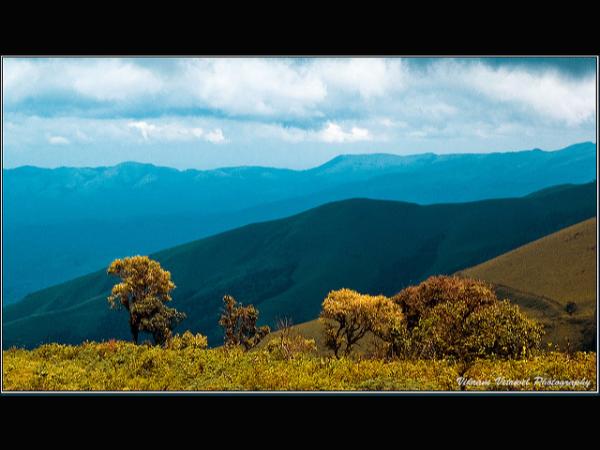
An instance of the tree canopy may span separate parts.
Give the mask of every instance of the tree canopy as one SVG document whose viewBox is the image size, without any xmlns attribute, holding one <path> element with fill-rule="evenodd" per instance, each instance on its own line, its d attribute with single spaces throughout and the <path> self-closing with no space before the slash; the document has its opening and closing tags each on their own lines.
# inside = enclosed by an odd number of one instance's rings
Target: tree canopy
<svg viewBox="0 0 600 450">
<path fill-rule="evenodd" d="M 108 300 L 112 308 L 122 307 L 129 312 L 129 324 L 133 342 L 138 343 L 139 332 L 151 333 L 156 344 L 163 344 L 172 336 L 172 331 L 187 315 L 165 305 L 172 300 L 170 293 L 176 286 L 172 281 L 170 272 L 162 268 L 159 263 L 146 256 L 137 256 L 117 259 L 112 262 L 107 270 L 109 274 L 120 278 L 121 282 L 114 285 Z"/>
</svg>

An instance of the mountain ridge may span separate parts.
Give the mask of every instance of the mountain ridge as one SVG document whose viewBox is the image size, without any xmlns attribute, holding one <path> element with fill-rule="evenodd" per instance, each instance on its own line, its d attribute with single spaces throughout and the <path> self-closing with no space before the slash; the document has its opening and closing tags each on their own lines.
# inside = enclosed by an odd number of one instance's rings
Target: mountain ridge
<svg viewBox="0 0 600 450">
<path fill-rule="evenodd" d="M 250 223 L 289 216 L 325 203 L 356 197 L 402 201 L 424 204 L 468 202 L 488 198 L 517 197 L 557 184 L 590 182 L 596 178 L 596 144 L 582 143 L 556 151 L 536 151 L 471 154 L 401 156 L 388 154 L 342 155 L 321 166 L 306 170 L 247 167 L 202 171 L 173 169 L 135 163 L 102 169 L 6 169 L 3 173 L 4 281 L 3 300 L 10 303 L 21 300 L 26 294 L 88 272 L 120 256 L 135 253 L 149 253 Z"/>
<path fill-rule="evenodd" d="M 344 162 L 351 159 L 360 159 L 372 157 L 387 157 L 391 159 L 396 158 L 400 159 L 405 158 L 413 159 L 420 156 L 429 157 L 449 157 L 465 155 L 498 155 L 533 152 L 552 153 L 576 149 L 590 145 L 596 146 L 596 143 L 592 141 L 584 141 L 578 143 L 572 144 L 563 148 L 552 150 L 546 150 L 538 148 L 512 150 L 489 152 L 468 152 L 440 153 L 430 152 L 403 154 L 381 152 L 369 153 L 342 153 L 318 165 L 303 169 L 299 169 L 261 165 L 221 166 L 209 169 L 202 169 L 190 167 L 182 169 L 168 166 L 158 165 L 151 163 L 129 160 L 123 161 L 112 165 L 90 166 L 67 166 L 45 167 L 28 164 L 7 168 L 3 167 L 3 171 L 11 171 L 23 169 L 36 169 L 49 171 L 63 169 L 106 169 L 115 168 L 121 166 L 142 166 L 160 169 L 169 169 L 181 172 L 193 171 L 194 172 L 203 172 L 220 171 L 228 169 L 253 168 L 258 169 L 268 169 L 301 172 L 311 171 L 317 169 L 340 162 Z"/>
<path fill-rule="evenodd" d="M 569 187 L 532 197 L 485 200 L 468 203 L 429 205 L 370 199 L 353 199 L 327 204 L 286 218 L 252 224 L 151 254 L 172 274 L 177 287 L 173 294 L 173 306 L 189 314 L 185 327 L 208 335 L 211 345 L 218 345 L 221 336 L 217 321 L 222 296 L 229 293 L 245 304 L 252 303 L 258 307 L 263 322 L 273 325 L 277 317 L 290 316 L 296 324 L 316 317 L 323 299 L 329 290 L 346 287 L 369 293 L 391 295 L 407 285 L 415 283 L 432 274 L 451 273 L 480 263 L 533 240 L 590 217 L 596 214 L 596 182 Z M 85 339 L 127 338 L 126 320 L 108 308 L 105 298 L 115 281 L 101 270 L 31 294 L 22 301 L 4 308 L 4 345 L 34 345 L 50 340 L 75 343 Z"/>
</svg>

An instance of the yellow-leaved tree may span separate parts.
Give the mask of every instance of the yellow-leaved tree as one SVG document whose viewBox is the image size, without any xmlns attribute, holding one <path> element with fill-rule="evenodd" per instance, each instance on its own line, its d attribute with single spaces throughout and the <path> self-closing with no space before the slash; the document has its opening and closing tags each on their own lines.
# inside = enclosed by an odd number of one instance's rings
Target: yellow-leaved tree
<svg viewBox="0 0 600 450">
<path fill-rule="evenodd" d="M 170 272 L 163 269 L 158 262 L 153 260 L 146 256 L 136 256 L 113 260 L 108 269 L 108 274 L 119 277 L 121 281 L 114 286 L 108 300 L 112 308 L 124 307 L 128 312 L 130 329 L 134 343 L 138 343 L 139 332 L 146 332 L 152 334 L 155 344 L 164 345 L 170 337 L 175 326 L 187 316 L 173 308 L 167 307 L 166 303 L 172 300 L 170 293 L 176 286 L 172 281 Z"/>
<path fill-rule="evenodd" d="M 345 356 L 349 355 L 356 344 L 369 332 L 379 337 L 385 341 L 389 341 L 393 335 L 398 334 L 403 327 L 404 318 L 400 307 L 388 298 L 382 295 L 376 296 L 362 294 L 350 289 L 344 288 L 339 290 L 330 292 L 323 302 L 320 318 L 325 330 L 325 343 L 333 352 L 336 357 L 340 358 L 340 351 Z"/>
</svg>

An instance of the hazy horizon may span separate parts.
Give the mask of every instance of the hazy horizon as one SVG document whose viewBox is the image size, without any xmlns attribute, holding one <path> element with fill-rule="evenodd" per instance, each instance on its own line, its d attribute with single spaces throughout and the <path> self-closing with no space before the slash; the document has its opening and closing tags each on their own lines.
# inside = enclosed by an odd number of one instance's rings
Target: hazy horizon
<svg viewBox="0 0 600 450">
<path fill-rule="evenodd" d="M 43 166 L 27 164 L 11 167 L 2 166 L 3 170 L 10 170 L 25 167 L 31 167 L 43 169 L 76 168 L 89 168 L 114 167 L 125 164 L 152 165 L 150 166 L 174 169 L 180 171 L 192 170 L 205 171 L 234 168 L 263 168 L 301 171 L 319 167 L 328 163 L 339 157 L 351 156 L 373 156 L 380 155 L 406 157 L 428 154 L 432 154 L 438 156 L 465 155 L 470 154 L 490 154 L 509 153 L 524 152 L 536 150 L 540 150 L 544 152 L 551 152 L 560 151 L 573 146 L 591 143 L 596 146 L 596 141 L 584 141 L 573 143 L 566 146 L 554 149 L 546 149 L 537 147 L 525 149 L 515 149 L 493 152 L 466 152 L 444 153 L 429 152 L 400 154 L 398 153 L 384 153 L 380 152 L 348 154 L 344 153 L 336 155 L 316 165 L 304 168 L 297 168 L 278 166 L 256 165 L 221 166 L 210 168 L 204 168 L 192 167 L 180 168 L 171 166 L 131 160 L 125 160 L 112 165 L 92 166 L 87 165 L 73 166 L 60 165 L 50 166 Z"/>
</svg>

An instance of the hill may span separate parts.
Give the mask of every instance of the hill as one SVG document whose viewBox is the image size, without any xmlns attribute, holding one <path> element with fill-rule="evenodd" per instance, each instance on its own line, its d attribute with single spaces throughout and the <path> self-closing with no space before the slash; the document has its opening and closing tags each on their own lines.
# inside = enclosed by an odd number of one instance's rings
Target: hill
<svg viewBox="0 0 600 450">
<path fill-rule="evenodd" d="M 339 156 L 321 166 L 306 170 L 294 170 L 257 167 L 236 167 L 211 170 L 179 170 L 147 164 L 125 163 L 113 167 L 48 169 L 25 167 L 3 170 L 3 228 L 4 232 L 3 299 L 5 304 L 22 299 L 26 294 L 98 269 L 117 257 L 137 253 L 146 254 L 255 222 L 281 218 L 330 202 L 352 198 L 384 199 L 433 204 L 519 196 L 557 184 L 590 182 L 596 178 L 595 166 L 596 148 L 595 143 L 583 143 L 552 152 L 536 150 L 503 153 L 438 155 L 424 154 L 404 156 L 381 154 Z"/>
<path fill-rule="evenodd" d="M 462 275 L 485 280 L 495 285 L 498 294 L 520 305 L 526 313 L 545 324 L 548 336 L 547 340 L 566 348 L 568 340 L 573 347 L 589 350 L 595 348 L 597 251 L 596 226 L 596 219 L 592 218 L 554 233 L 471 268 L 461 271 Z M 575 311 L 567 313 L 567 303 L 575 303 Z"/>
<path fill-rule="evenodd" d="M 492 283 L 499 298 L 507 298 L 521 307 L 525 313 L 544 324 L 546 333 L 543 342 L 557 344 L 564 350 L 569 345 L 572 350 L 595 350 L 596 312 L 596 289 L 597 257 L 596 218 L 592 218 L 561 230 L 539 239 L 471 268 L 459 271 L 458 275 L 481 279 Z M 320 354 L 331 355 L 325 346 L 322 326 L 317 319 L 291 326 L 293 331 L 307 338 L 314 339 Z M 369 351 L 373 338 L 369 337 L 358 343 L 357 352 Z M 568 302 L 576 302 L 576 311 L 570 314 L 565 310 Z M 259 345 L 263 347 L 271 339 L 277 338 L 279 332 L 275 331 Z"/>
<path fill-rule="evenodd" d="M 254 303 L 259 309 L 263 322 L 273 325 L 278 317 L 289 316 L 296 324 L 318 316 L 322 299 L 330 290 L 347 287 L 366 293 L 390 295 L 433 274 L 451 273 L 480 263 L 526 243 L 596 215 L 596 183 L 575 186 L 564 186 L 548 193 L 520 198 L 491 200 L 469 203 L 420 206 L 411 203 L 357 199 L 331 203 L 285 219 L 253 224 L 151 255 L 171 272 L 176 286 L 173 305 L 188 314 L 184 327 L 207 335 L 212 346 L 221 343 L 221 333 L 217 321 L 223 294 L 231 294 L 244 303 Z M 4 308 L 4 348 L 13 345 L 33 346 L 50 341 L 77 343 L 87 339 L 128 338 L 125 318 L 107 308 L 106 297 L 114 281 L 103 270 L 32 294 L 21 302 Z"/>
</svg>

